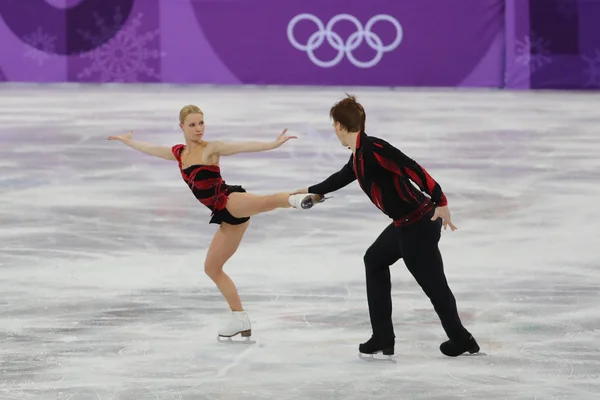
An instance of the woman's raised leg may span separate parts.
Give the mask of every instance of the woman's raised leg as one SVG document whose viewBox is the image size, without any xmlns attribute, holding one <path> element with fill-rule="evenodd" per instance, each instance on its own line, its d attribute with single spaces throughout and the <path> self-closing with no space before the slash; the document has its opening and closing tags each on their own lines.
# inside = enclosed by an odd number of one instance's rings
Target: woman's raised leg
<svg viewBox="0 0 600 400">
<path fill-rule="evenodd" d="M 282 192 L 269 195 L 258 195 L 247 193 L 234 192 L 229 195 L 226 208 L 234 217 L 239 218 L 250 217 L 254 215 L 274 210 L 280 208 L 291 208 L 293 203 L 295 208 L 309 208 L 316 203 L 321 202 L 321 196 L 313 194 L 298 194 L 292 195 L 287 192 Z"/>
</svg>

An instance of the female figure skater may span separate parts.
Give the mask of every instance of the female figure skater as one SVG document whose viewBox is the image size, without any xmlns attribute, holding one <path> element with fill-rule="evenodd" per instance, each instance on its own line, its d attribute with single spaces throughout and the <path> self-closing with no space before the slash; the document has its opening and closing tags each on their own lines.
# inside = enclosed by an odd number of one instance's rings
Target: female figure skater
<svg viewBox="0 0 600 400">
<path fill-rule="evenodd" d="M 281 208 L 297 208 L 308 209 L 318 202 L 323 201 L 320 196 L 309 194 L 292 194 L 284 192 L 261 196 L 248 193 L 240 186 L 227 185 L 220 175 L 219 158 L 240 153 L 258 152 L 276 149 L 296 136 L 285 136 L 287 128 L 272 142 L 245 142 L 229 143 L 218 141 L 207 142 L 203 140 L 205 129 L 204 114 L 196 105 L 187 105 L 181 109 L 179 117 L 181 129 L 184 135 L 185 143 L 169 147 L 158 146 L 133 140 L 131 131 L 125 135 L 108 137 L 108 140 L 117 140 L 143 153 L 168 160 L 177 161 L 182 177 L 198 200 L 212 211 L 210 223 L 220 224 L 208 249 L 205 261 L 205 272 L 214 282 L 232 310 L 232 317 L 228 324 L 218 331 L 219 337 L 230 337 L 240 334 L 248 339 L 251 335 L 251 324 L 242 304 L 235 284 L 223 270 L 224 265 L 236 251 L 248 226 L 251 216 Z"/>
</svg>

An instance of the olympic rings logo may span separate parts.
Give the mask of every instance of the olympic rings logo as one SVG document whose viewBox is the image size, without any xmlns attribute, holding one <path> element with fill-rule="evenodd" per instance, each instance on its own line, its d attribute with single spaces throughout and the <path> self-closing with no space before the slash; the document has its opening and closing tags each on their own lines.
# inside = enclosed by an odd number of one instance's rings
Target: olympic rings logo
<svg viewBox="0 0 600 400">
<path fill-rule="evenodd" d="M 310 60 L 316 65 L 322 68 L 329 68 L 339 64 L 345 55 L 351 64 L 359 68 L 371 68 L 378 64 L 385 53 L 393 50 L 399 46 L 403 38 L 403 30 L 401 25 L 394 17 L 384 14 L 373 16 L 367 23 L 364 28 L 358 19 L 348 14 L 340 14 L 333 17 L 325 26 L 319 18 L 311 14 L 306 13 L 295 16 L 289 23 L 287 29 L 288 39 L 294 48 L 306 52 Z M 373 25 L 381 21 L 392 23 L 396 31 L 396 39 L 391 43 L 385 46 L 379 36 L 372 32 Z M 318 29 L 308 39 L 306 44 L 299 43 L 294 36 L 294 30 L 297 23 L 304 20 L 312 21 Z M 356 32 L 352 33 L 344 43 L 339 34 L 333 31 L 335 24 L 341 21 L 348 21 L 356 25 Z M 323 43 L 325 39 L 332 48 L 339 52 L 332 60 L 324 61 L 317 58 L 314 53 Z M 352 54 L 364 41 L 376 52 L 375 57 L 369 61 L 360 61 Z"/>
</svg>

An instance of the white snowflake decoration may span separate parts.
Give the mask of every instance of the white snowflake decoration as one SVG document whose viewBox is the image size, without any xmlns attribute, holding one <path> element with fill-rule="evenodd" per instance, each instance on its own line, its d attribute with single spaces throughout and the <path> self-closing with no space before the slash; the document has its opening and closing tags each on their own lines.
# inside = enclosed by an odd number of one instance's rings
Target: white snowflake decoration
<svg viewBox="0 0 600 400">
<path fill-rule="evenodd" d="M 113 25 L 107 25 L 103 18 L 96 13 L 94 13 L 95 23 L 96 27 L 101 31 L 92 33 L 86 31 L 78 30 L 78 32 L 84 40 L 87 40 L 91 44 L 97 47 L 101 46 L 110 39 L 114 37 L 124 24 L 124 18 L 120 8 L 116 6 L 113 18 Z"/>
<path fill-rule="evenodd" d="M 55 46 L 56 36 L 50 35 L 44 32 L 40 26 L 35 31 L 23 38 L 23 40 L 26 44 L 26 49 L 24 55 L 24 57 L 31 59 L 41 67 L 49 58 L 51 54 L 55 52 Z"/>
<path fill-rule="evenodd" d="M 515 42 L 516 46 L 516 54 L 517 52 L 516 62 L 521 65 L 530 67 L 531 72 L 535 72 L 545 65 L 552 63 L 551 54 L 549 50 L 550 44 L 547 40 L 531 32 L 531 35 L 526 35 L 523 40 L 518 40 Z"/>
<path fill-rule="evenodd" d="M 586 82 L 586 86 L 600 87 L 600 49 L 595 49 L 595 55 L 589 57 L 585 55 L 582 56 L 582 60 L 584 60 L 588 65 L 585 71 L 588 77 L 588 81 Z"/>
<path fill-rule="evenodd" d="M 143 16 L 142 12 L 118 30 L 123 18 L 118 8 L 115 13 L 113 26 L 107 26 L 100 17 L 96 16 L 96 23 L 101 33 L 95 36 L 85 32 L 81 32 L 83 38 L 96 45 L 105 43 L 99 47 L 81 56 L 82 58 L 91 60 L 91 65 L 83 70 L 78 76 L 79 79 L 89 77 L 97 73 L 102 82 L 137 82 L 139 76 L 143 74 L 152 78 L 159 79 L 159 74 L 155 69 L 147 65 L 147 60 L 160 59 L 163 55 L 159 50 L 148 48 L 148 44 L 159 35 L 159 29 L 142 33 L 138 33 Z M 104 43 L 107 37 L 113 37 L 108 42 Z"/>
</svg>

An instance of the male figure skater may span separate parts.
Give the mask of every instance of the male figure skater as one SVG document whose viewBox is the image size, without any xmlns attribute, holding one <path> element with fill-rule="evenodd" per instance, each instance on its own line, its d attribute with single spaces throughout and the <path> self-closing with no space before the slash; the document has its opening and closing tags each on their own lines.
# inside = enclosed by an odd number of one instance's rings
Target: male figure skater
<svg viewBox="0 0 600 400">
<path fill-rule="evenodd" d="M 383 353 L 388 356 L 394 355 L 395 337 L 392 320 L 391 280 L 389 267 L 403 257 L 406 266 L 430 300 L 449 339 L 440 345 L 441 352 L 447 356 L 456 357 L 466 352 L 479 353 L 479 346 L 469 331 L 464 328 L 459 317 L 454 296 L 448 285 L 443 268 L 443 262 L 438 246 L 442 227 L 456 229 L 451 220 L 446 198 L 439 184 L 417 163 L 386 141 L 366 134 L 365 129 L 366 114 L 361 104 L 357 102 L 354 96 L 349 96 L 334 105 L 330 110 L 336 135 L 342 144 L 353 151 L 347 164 L 322 182 L 296 192 L 323 195 L 343 188 L 357 179 L 362 189 L 376 206 L 394 221 L 380 235 L 365 253 L 366 285 L 369 311 L 373 337 L 358 346 L 361 354 Z M 411 184 L 411 180 L 417 184 L 422 191 L 428 194 L 429 198 Z"/>
</svg>

